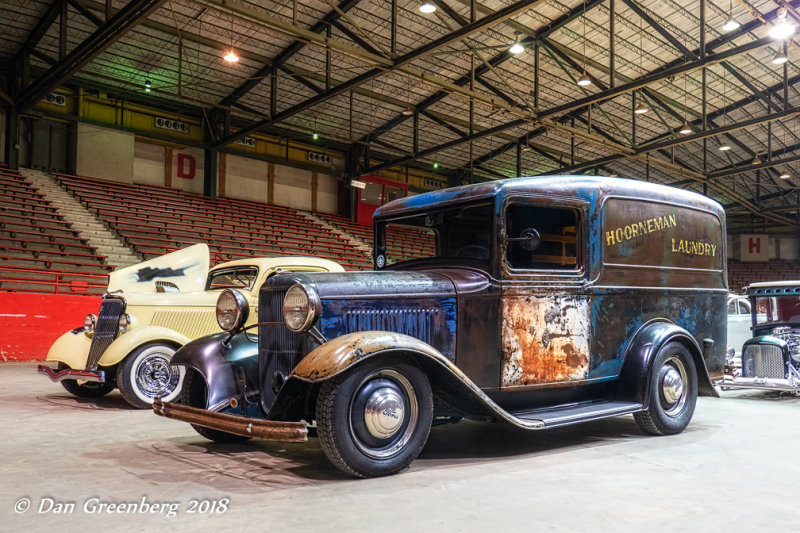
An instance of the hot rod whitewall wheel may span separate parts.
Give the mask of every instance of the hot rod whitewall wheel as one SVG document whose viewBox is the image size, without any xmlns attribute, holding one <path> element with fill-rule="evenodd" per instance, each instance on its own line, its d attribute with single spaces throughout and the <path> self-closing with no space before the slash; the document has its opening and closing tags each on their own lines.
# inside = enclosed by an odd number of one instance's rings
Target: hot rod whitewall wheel
<svg viewBox="0 0 800 533">
<path fill-rule="evenodd" d="M 181 394 L 181 403 L 188 406 L 206 410 L 207 402 L 207 385 L 202 375 L 194 369 L 188 368 L 185 375 Z M 219 443 L 230 443 L 248 441 L 249 437 L 237 435 L 193 424 L 191 424 L 192 428 L 199 434 L 209 440 Z"/>
<path fill-rule="evenodd" d="M 669 342 L 661 348 L 654 358 L 649 383 L 649 404 L 647 410 L 633 414 L 641 429 L 648 433 L 656 435 L 667 435 L 681 433 L 690 422 L 695 408 L 698 391 L 696 370 L 693 358 L 686 346 L 679 342 Z"/>
<path fill-rule="evenodd" d="M 333 464 L 348 474 L 358 477 L 374 477 L 394 474 L 406 467 L 419 455 L 429 435 L 433 416 L 433 400 L 430 385 L 426 376 L 419 368 L 400 359 L 369 361 L 348 372 L 323 383 L 318 396 L 316 411 L 318 436 L 325 454 Z"/>
<path fill-rule="evenodd" d="M 78 381 L 73 379 L 65 379 L 60 382 L 64 389 L 75 396 L 85 398 L 98 398 L 107 394 L 114 389 L 113 385 L 107 383 L 89 382 L 78 383 Z M 58 371 L 64 370 L 69 368 L 66 364 L 60 362 L 58 365 Z"/>
<path fill-rule="evenodd" d="M 140 408 L 150 408 L 155 397 L 160 397 L 165 402 L 174 401 L 180 396 L 183 378 L 185 373 L 184 367 L 171 367 L 170 362 L 177 348 L 166 344 L 148 344 L 139 348 L 126 357 L 124 361 L 119 365 L 117 375 L 117 385 L 123 398 L 132 406 Z"/>
</svg>

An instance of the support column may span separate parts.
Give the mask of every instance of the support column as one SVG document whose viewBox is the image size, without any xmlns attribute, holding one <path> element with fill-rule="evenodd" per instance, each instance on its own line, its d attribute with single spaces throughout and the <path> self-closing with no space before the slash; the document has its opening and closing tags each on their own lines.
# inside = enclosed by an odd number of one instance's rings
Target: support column
<svg viewBox="0 0 800 533">
<path fill-rule="evenodd" d="M 164 186 L 167 188 L 172 188 L 173 162 L 173 151 L 172 147 L 167 146 L 164 150 L 165 163 L 164 166 Z"/>
<path fill-rule="evenodd" d="M 267 193 L 268 203 L 273 204 L 275 203 L 274 194 L 275 170 L 274 167 L 274 163 L 270 162 L 268 163 L 267 182 Z"/>
<path fill-rule="evenodd" d="M 6 111 L 5 140 L 5 161 L 9 168 L 13 170 L 18 170 L 19 166 L 18 153 L 19 119 L 18 110 L 16 106 L 9 106 Z"/>
<path fill-rule="evenodd" d="M 218 150 L 214 147 L 207 147 L 204 152 L 204 181 L 203 194 L 211 199 L 216 199 L 217 195 L 217 180 L 218 174 L 217 170 L 218 162 Z"/>
<path fill-rule="evenodd" d="M 225 197 L 226 193 L 227 162 L 227 154 L 223 152 L 219 154 L 219 182 L 218 193 L 220 197 Z"/>
</svg>

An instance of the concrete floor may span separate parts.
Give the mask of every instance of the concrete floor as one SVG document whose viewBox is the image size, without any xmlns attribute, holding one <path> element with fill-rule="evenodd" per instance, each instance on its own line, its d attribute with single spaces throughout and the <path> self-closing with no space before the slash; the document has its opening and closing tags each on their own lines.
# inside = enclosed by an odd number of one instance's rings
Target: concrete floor
<svg viewBox="0 0 800 533">
<path fill-rule="evenodd" d="M 434 428 L 425 450 L 408 471 L 389 478 L 354 481 L 330 466 L 315 439 L 302 446 L 253 441 L 242 445 L 213 445 L 198 435 L 188 425 L 129 408 L 116 391 L 97 401 L 79 400 L 35 372 L 35 363 L 0 364 L 0 453 L 0 530 L 5 531 L 261 531 L 414 532 L 489 531 L 789 531 L 797 529 L 796 488 L 800 473 L 800 399 L 792 395 L 755 391 L 725 392 L 722 399 L 701 398 L 691 425 L 683 434 L 669 437 L 645 436 L 630 416 L 542 432 L 528 432 L 503 425 L 466 422 Z M 98 510 L 99 502 L 140 503 L 144 497 L 147 504 L 175 504 L 175 516 L 169 516 L 169 507 L 155 514 L 111 514 Z M 211 502 L 228 500 L 226 512 L 202 513 Z M 22 497 L 30 500 L 30 509 L 20 514 L 14 507 Z"/>
</svg>

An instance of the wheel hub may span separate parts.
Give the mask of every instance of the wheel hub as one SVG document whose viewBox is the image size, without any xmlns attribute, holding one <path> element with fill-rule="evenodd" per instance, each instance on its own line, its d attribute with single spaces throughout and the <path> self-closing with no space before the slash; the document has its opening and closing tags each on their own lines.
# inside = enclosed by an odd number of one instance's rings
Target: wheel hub
<svg viewBox="0 0 800 533">
<path fill-rule="evenodd" d="M 683 362 L 677 357 L 670 357 L 660 369 L 659 374 L 660 393 L 661 405 L 666 415 L 672 417 L 679 416 L 685 406 L 688 394 L 686 385 L 687 381 L 687 374 Z"/>
<path fill-rule="evenodd" d="M 679 371 L 673 367 L 670 367 L 664 374 L 662 384 L 662 388 L 665 400 L 670 404 L 676 403 L 680 398 L 683 392 L 684 385 Z"/>
<path fill-rule="evenodd" d="M 153 357 L 145 360 L 140 366 L 137 373 L 137 382 L 141 390 L 149 396 L 153 397 L 163 392 L 171 383 L 172 373 L 166 360 L 160 357 Z"/>
<path fill-rule="evenodd" d="M 389 387 L 382 387 L 372 392 L 366 402 L 364 412 L 364 419 L 365 425 L 370 434 L 379 439 L 386 439 L 395 434 L 402 425 L 405 417 L 405 408 L 402 396 L 397 390 Z"/>
</svg>

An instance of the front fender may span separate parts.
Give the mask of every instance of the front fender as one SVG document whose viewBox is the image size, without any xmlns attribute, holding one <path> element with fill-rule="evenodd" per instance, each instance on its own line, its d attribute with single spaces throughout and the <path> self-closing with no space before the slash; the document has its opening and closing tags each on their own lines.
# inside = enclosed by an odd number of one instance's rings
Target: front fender
<svg viewBox="0 0 800 533">
<path fill-rule="evenodd" d="M 620 376 L 617 400 L 637 402 L 647 407 L 649 396 L 649 386 L 652 369 L 651 362 L 660 349 L 667 343 L 674 340 L 683 343 L 689 350 L 693 357 L 697 373 L 699 395 L 719 397 L 712 383 L 699 345 L 692 335 L 684 329 L 669 321 L 655 321 L 644 325 L 636 333 L 626 352 L 622 371 Z"/>
<path fill-rule="evenodd" d="M 155 326 L 144 326 L 129 330 L 116 338 L 108 347 L 99 360 L 99 366 L 112 366 L 118 364 L 134 350 L 145 344 L 154 343 L 162 343 L 171 344 L 179 347 L 184 345 L 191 340 L 187 337 L 182 335 L 171 329 Z"/>
<path fill-rule="evenodd" d="M 235 334 L 226 345 L 225 341 L 229 334 L 222 332 L 202 337 L 190 342 L 176 352 L 171 361 L 172 366 L 187 366 L 199 372 L 205 380 L 208 389 L 206 410 L 217 411 L 227 406 L 231 398 L 240 395 L 236 367 L 244 367 L 247 389 L 254 392 L 258 390 L 257 385 L 258 377 L 257 366 L 258 344 L 254 342 L 244 333 Z"/>
<path fill-rule="evenodd" d="M 46 358 L 47 361 L 62 362 L 72 369 L 81 370 L 85 368 L 92 339 L 87 336 L 81 328 L 75 328 L 77 329 L 68 331 L 61 335 L 51 346 L 48 351 Z"/>
<path fill-rule="evenodd" d="M 436 397 L 463 416 L 483 420 L 504 420 L 519 426 L 520 422 L 499 406 L 480 389 L 475 383 L 444 355 L 431 346 L 413 337 L 398 333 L 379 331 L 367 331 L 347 334 L 332 340 L 318 347 L 306 356 L 295 368 L 289 378 L 313 384 L 328 380 L 365 361 L 387 354 L 410 356 L 427 375 Z"/>
</svg>

